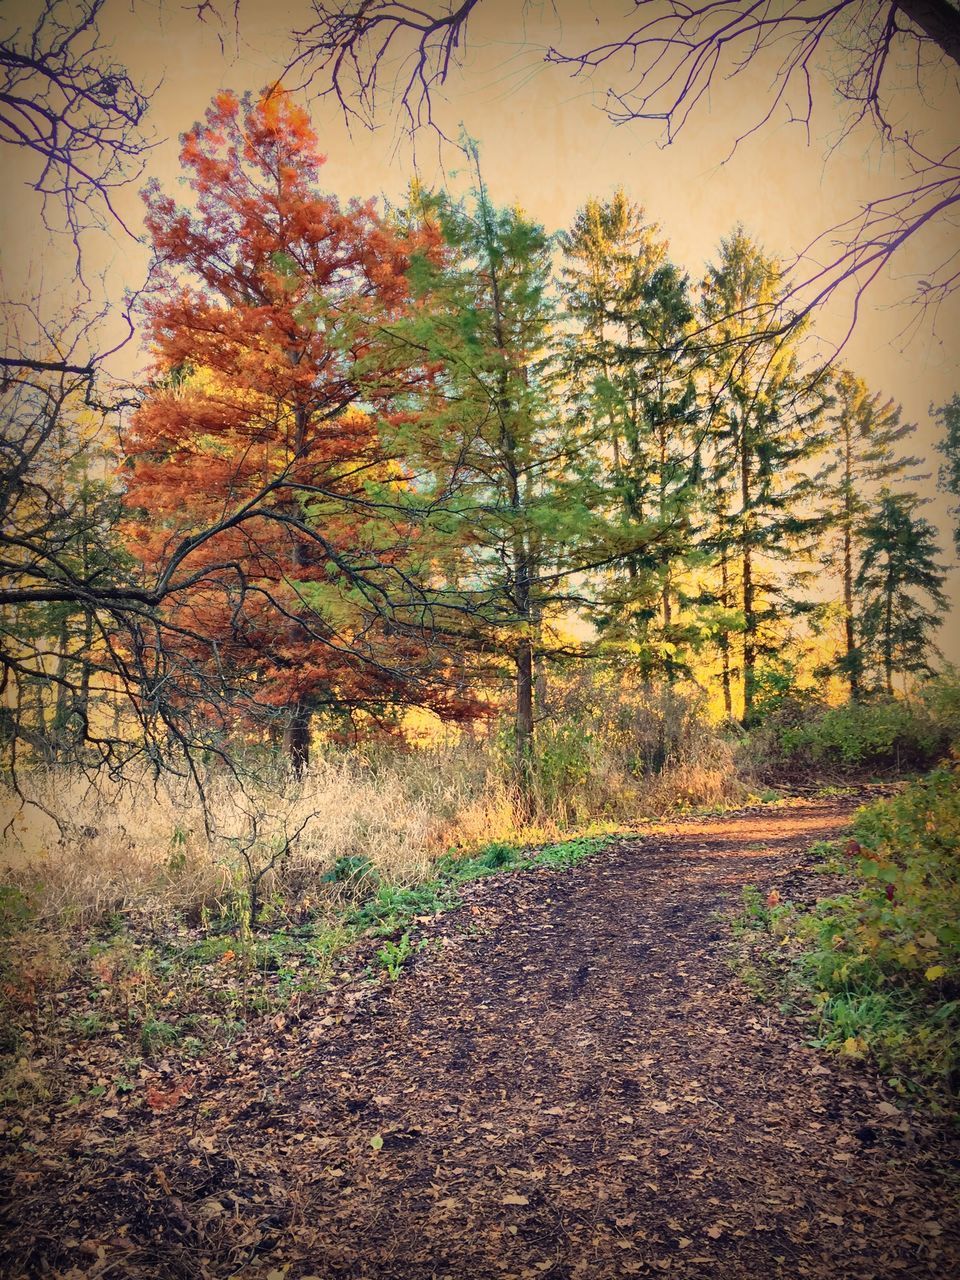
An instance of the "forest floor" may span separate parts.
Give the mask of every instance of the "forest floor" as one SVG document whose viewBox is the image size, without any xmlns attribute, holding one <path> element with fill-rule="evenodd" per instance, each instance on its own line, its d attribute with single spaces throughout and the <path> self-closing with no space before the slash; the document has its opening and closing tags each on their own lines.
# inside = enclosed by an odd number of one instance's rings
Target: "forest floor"
<svg viewBox="0 0 960 1280">
<path fill-rule="evenodd" d="M 263 1022 L 189 1078 L 160 1074 L 147 1103 L 140 1094 L 101 1110 L 52 1108 L 29 1115 L 2 1172 L 12 1194 L 3 1255 L 7 1276 L 336 1278 L 562 1280 L 668 1275 L 721 1280 L 808 1276 L 863 1280 L 960 1275 L 960 1139 L 955 1128 L 909 1106 L 864 1066 L 838 1062 L 809 1047 L 810 1022 L 757 1001 L 730 969 L 730 925 L 717 914 L 735 907 L 745 882 L 801 900 L 816 896 L 818 878 L 804 852 L 813 841 L 840 835 L 852 809 L 849 799 L 666 825 L 647 836 L 620 839 L 573 870 L 506 873 L 465 887 L 463 907 L 422 922 L 425 944 L 395 983 L 345 982 L 313 1009 Z"/>
</svg>

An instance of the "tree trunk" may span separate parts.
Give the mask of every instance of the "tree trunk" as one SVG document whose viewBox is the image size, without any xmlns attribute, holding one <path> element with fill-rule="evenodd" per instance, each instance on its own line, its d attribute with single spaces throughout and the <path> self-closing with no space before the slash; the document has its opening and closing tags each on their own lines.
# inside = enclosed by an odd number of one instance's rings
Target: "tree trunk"
<svg viewBox="0 0 960 1280">
<path fill-rule="evenodd" d="M 893 633 L 892 623 L 894 586 L 892 578 L 892 573 L 888 572 L 886 588 L 884 639 L 884 664 L 886 691 L 891 697 L 893 694 L 892 674 L 893 668 Z"/>
<path fill-rule="evenodd" d="M 309 763 L 311 712 L 303 702 L 297 702 L 291 709 L 284 737 L 284 743 L 294 775 L 298 779 L 303 777 Z"/>
<path fill-rule="evenodd" d="M 843 563 L 844 625 L 847 671 L 851 701 L 858 701 L 860 696 L 860 681 L 859 656 L 857 652 L 854 617 L 853 569 L 853 454 L 852 427 L 845 415 L 843 420 L 844 438 L 844 492 Z"/>
<path fill-rule="evenodd" d="M 756 658 L 756 627 L 751 538 L 752 533 L 750 480 L 750 458 L 746 418 L 740 424 L 740 468 L 741 514 L 742 599 L 744 620 L 743 663 L 743 723 L 749 722 L 753 708 Z"/>
<path fill-rule="evenodd" d="M 55 703 L 52 725 L 52 738 L 51 747 L 53 755 L 57 757 L 65 754 L 66 728 L 70 718 L 70 691 L 67 686 L 68 675 L 67 660 L 69 645 L 69 633 L 65 616 L 60 622 L 57 639 L 58 653 L 56 672 L 57 677 Z"/>
<path fill-rule="evenodd" d="M 533 709 L 533 648 L 529 639 L 523 639 L 518 646 L 516 656 L 517 675 L 516 680 L 516 761 L 518 784 L 524 805 L 528 808 L 531 801 L 533 729 L 534 724 Z"/>
<path fill-rule="evenodd" d="M 857 650 L 854 621 L 852 551 L 852 542 L 849 526 L 844 531 L 844 561 L 843 572 L 845 645 L 848 681 L 851 701 L 860 701 L 860 687 Z"/>
<path fill-rule="evenodd" d="M 733 719 L 730 659 L 730 647 L 729 634 L 725 628 L 720 632 L 719 643 L 722 664 L 721 679 L 725 711 L 728 721 Z M 724 610 L 730 607 L 729 571 L 726 548 L 722 548 L 721 553 L 721 600 Z"/>
<path fill-rule="evenodd" d="M 744 618 L 743 667 L 743 720 L 745 724 L 749 722 L 754 703 L 756 655 L 756 629 L 754 587 L 752 573 L 752 557 L 749 545 L 744 545 L 742 569 L 743 577 L 742 591 Z"/>
</svg>

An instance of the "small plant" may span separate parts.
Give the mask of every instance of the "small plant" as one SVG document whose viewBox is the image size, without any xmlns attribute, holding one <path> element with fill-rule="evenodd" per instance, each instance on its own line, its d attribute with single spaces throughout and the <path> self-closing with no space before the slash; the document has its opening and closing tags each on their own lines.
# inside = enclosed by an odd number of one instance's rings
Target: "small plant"
<svg viewBox="0 0 960 1280">
<path fill-rule="evenodd" d="M 0 884 L 0 936 L 12 933 L 21 928 L 33 918 L 34 910 L 23 890 L 14 885 Z"/>
<path fill-rule="evenodd" d="M 535 865 L 556 868 L 572 867 L 597 853 L 609 843 L 611 837 L 603 836 L 583 836 L 546 846 L 539 853 L 534 860 L 528 860 L 525 865 Z"/>
<path fill-rule="evenodd" d="M 385 885 L 380 888 L 376 895 L 347 917 L 347 922 L 384 936 L 394 934 L 407 923 L 419 916 L 428 916 L 448 909 L 459 904 L 459 900 L 448 887 L 437 881 L 431 881 L 415 888 L 401 888 Z"/>
<path fill-rule="evenodd" d="M 85 1038 L 94 1038 L 102 1034 L 107 1026 L 101 1013 L 96 1010 L 77 1017 L 75 1024 L 77 1033 Z"/>
<path fill-rule="evenodd" d="M 388 941 L 377 951 L 377 956 L 391 981 L 397 981 L 406 961 L 413 950 L 409 932 L 404 932 L 397 942 Z"/>
<path fill-rule="evenodd" d="M 368 856 L 358 854 L 338 856 L 331 869 L 321 878 L 325 882 L 343 885 L 351 892 L 356 892 L 362 888 L 375 889 L 381 884 L 381 877 Z"/>
<path fill-rule="evenodd" d="M 166 1021 L 151 1017 L 144 1021 L 140 1031 L 140 1045 L 145 1056 L 149 1056 L 156 1052 L 169 1047 L 177 1042 L 179 1038 L 179 1032 L 177 1027 Z"/>
</svg>

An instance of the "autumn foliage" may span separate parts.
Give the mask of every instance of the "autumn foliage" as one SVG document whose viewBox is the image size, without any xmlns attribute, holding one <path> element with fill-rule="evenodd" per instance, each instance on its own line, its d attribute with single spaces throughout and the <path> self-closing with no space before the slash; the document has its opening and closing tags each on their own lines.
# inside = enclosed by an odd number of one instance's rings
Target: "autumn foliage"
<svg viewBox="0 0 960 1280">
<path fill-rule="evenodd" d="M 305 755 L 310 711 L 321 706 L 373 709 L 416 702 L 449 716 L 464 713 L 441 657 L 389 625 L 394 599 L 417 594 L 413 572 L 414 525 L 403 510 L 409 487 L 397 442 L 414 417 L 411 394 L 429 373 L 395 334 L 412 307 L 406 277 L 412 254 L 439 255 L 438 236 L 429 229 L 402 235 L 385 225 L 370 202 L 341 204 L 316 186 L 324 159 L 307 116 L 280 90 L 253 101 L 220 92 L 201 123 L 183 137 L 181 160 L 196 198 L 193 208 L 181 207 L 154 182 L 145 194 L 156 265 L 148 316 L 156 367 L 155 384 L 132 422 L 126 490 L 128 543 L 138 557 L 157 571 L 187 545 L 172 609 L 181 647 L 211 679 L 242 676 L 258 705 L 282 709 L 295 757 Z"/>
</svg>

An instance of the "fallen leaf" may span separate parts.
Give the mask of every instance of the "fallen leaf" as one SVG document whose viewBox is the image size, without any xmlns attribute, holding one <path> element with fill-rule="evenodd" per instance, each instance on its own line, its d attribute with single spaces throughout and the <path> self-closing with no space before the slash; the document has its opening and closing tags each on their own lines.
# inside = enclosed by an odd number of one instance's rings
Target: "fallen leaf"
<svg viewBox="0 0 960 1280">
<path fill-rule="evenodd" d="M 514 1194 L 508 1194 L 503 1197 L 502 1202 L 505 1205 L 524 1206 L 529 1204 L 529 1199 L 525 1196 Z"/>
<path fill-rule="evenodd" d="M 145 1101 L 150 1108 L 155 1111 L 162 1111 L 171 1110 L 179 1105 L 183 1098 L 188 1095 L 192 1082 L 191 1078 L 185 1078 L 184 1080 L 176 1084 L 172 1088 L 165 1090 L 160 1089 L 154 1085 L 149 1085 L 145 1091 Z"/>
</svg>

